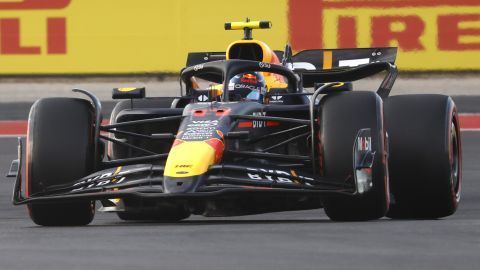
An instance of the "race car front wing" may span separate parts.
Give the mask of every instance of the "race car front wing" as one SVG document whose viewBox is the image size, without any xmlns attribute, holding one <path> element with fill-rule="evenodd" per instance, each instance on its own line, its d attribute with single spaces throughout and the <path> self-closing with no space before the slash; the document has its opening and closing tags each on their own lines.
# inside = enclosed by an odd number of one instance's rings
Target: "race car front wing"
<svg viewBox="0 0 480 270">
<path fill-rule="evenodd" d="M 23 149 L 22 140 L 18 138 L 18 158 L 14 160 L 7 176 L 16 178 L 13 191 L 12 201 L 14 205 L 54 203 L 65 201 L 106 200 L 111 199 L 128 198 L 151 199 L 167 201 L 171 200 L 221 197 L 236 194 L 304 194 L 333 194 L 354 195 L 364 193 L 370 189 L 369 178 L 365 177 L 365 173 L 356 173 L 354 177 L 342 180 L 310 175 L 292 170 L 251 167 L 228 164 L 212 165 L 204 175 L 198 176 L 196 180 L 200 183 L 194 191 L 178 193 L 167 193 L 165 187 L 165 181 L 169 181 L 163 174 L 164 166 L 148 164 L 140 164 L 117 167 L 100 171 L 78 180 L 69 185 L 55 186 L 25 198 L 22 193 L 22 165 Z M 371 152 L 363 150 L 356 145 L 355 149 L 361 149 L 355 153 L 354 164 L 356 172 L 371 168 L 373 156 Z M 356 137 L 363 138 L 368 135 L 368 130 L 361 130 Z M 180 185 L 180 181 L 175 181 L 174 185 Z M 361 180 L 357 175 L 363 175 Z"/>
</svg>

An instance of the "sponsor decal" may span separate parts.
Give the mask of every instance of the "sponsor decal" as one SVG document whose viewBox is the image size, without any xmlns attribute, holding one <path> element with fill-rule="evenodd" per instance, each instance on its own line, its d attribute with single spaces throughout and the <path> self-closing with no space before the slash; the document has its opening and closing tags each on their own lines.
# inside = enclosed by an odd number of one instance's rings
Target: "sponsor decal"
<svg viewBox="0 0 480 270">
<path fill-rule="evenodd" d="M 342 60 L 339 61 L 339 67 L 353 67 L 370 63 L 370 58 L 362 58 L 360 59 Z"/>
<path fill-rule="evenodd" d="M 207 99 L 209 99 L 207 95 L 201 95 L 197 97 L 198 101 L 205 102 L 209 100 Z"/>
<path fill-rule="evenodd" d="M 252 123 L 252 128 L 261 128 L 266 127 L 266 121 L 253 120 Z M 252 115 L 255 116 L 265 116 L 266 114 L 266 112 L 253 112 Z"/>
<path fill-rule="evenodd" d="M 301 1 L 289 0 L 289 17 L 290 41 L 294 51 L 322 48 L 345 48 L 382 47 L 395 46 L 400 48 L 400 55 L 397 62 L 400 69 L 430 70 L 455 69 L 480 69 L 480 62 L 476 60 L 480 50 L 480 2 L 476 0 L 380 0 L 376 1 L 366 0 L 305 0 Z M 342 64 L 346 66 L 368 63 L 366 59 L 355 59 Z"/>
<path fill-rule="evenodd" d="M 254 84 L 258 84 L 258 81 L 256 76 L 252 74 L 247 74 L 249 73 L 245 74 L 244 74 L 240 80 L 243 83 Z"/>
<path fill-rule="evenodd" d="M 180 164 L 182 165 L 175 165 L 175 168 L 190 168 L 194 165 L 186 165 Z"/>
<path fill-rule="evenodd" d="M 283 103 L 283 96 L 279 95 L 272 95 L 274 96 L 270 96 L 270 98 L 269 102 L 272 103 Z"/>
<path fill-rule="evenodd" d="M 258 120 L 254 120 L 252 121 L 243 121 L 239 122 L 238 127 L 241 128 L 259 128 L 270 127 L 279 126 L 280 124 L 280 122 L 276 121 L 268 121 Z M 252 115 L 255 116 L 266 116 L 266 112 L 253 112 Z"/>
<path fill-rule="evenodd" d="M 292 169 L 290 172 L 281 170 L 266 169 L 262 168 L 247 168 L 248 172 L 247 175 L 249 179 L 256 180 L 265 180 L 273 182 L 284 183 L 294 183 L 295 178 L 303 180 L 315 180 L 312 178 L 299 175 L 294 171 Z M 309 185 L 308 183 L 305 184 Z"/>
<path fill-rule="evenodd" d="M 260 68 L 264 68 L 268 69 L 271 68 L 271 64 L 270 63 L 260 62 L 259 61 L 259 66 Z"/>
<path fill-rule="evenodd" d="M 296 70 L 316 70 L 316 67 L 312 64 L 308 62 L 294 62 L 293 65 L 293 69 Z"/>
<path fill-rule="evenodd" d="M 357 140 L 357 146 L 359 151 L 370 151 L 372 150 L 371 143 L 371 138 L 370 136 L 368 137 L 358 137 Z"/>
<path fill-rule="evenodd" d="M 193 67 L 194 71 L 196 71 L 200 70 L 204 68 L 204 64 L 200 64 L 196 65 Z"/>
<path fill-rule="evenodd" d="M 187 124 L 185 129 L 180 138 L 182 140 L 189 141 L 204 140 L 212 138 L 216 133 L 219 122 L 218 120 L 194 120 Z"/>
<path fill-rule="evenodd" d="M 243 84 L 234 84 L 234 89 L 249 89 L 253 91 L 257 91 L 263 93 L 266 91 L 265 87 L 258 87 L 253 85 Z"/>
<path fill-rule="evenodd" d="M 92 188 L 101 187 L 110 184 L 119 184 L 125 181 L 127 177 L 121 175 L 127 174 L 133 171 L 129 170 L 122 171 L 122 167 L 120 165 L 114 172 L 110 172 L 95 176 L 79 182 L 74 183 L 73 188 L 70 192 L 74 192 Z M 82 187 L 75 188 L 75 187 L 80 186 Z"/>
</svg>

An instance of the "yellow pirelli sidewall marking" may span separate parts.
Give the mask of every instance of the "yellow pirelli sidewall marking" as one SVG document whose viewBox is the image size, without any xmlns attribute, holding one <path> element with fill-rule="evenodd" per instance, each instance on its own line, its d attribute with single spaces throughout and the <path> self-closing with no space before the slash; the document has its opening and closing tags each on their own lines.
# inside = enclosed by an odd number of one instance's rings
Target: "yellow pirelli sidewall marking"
<svg viewBox="0 0 480 270">
<path fill-rule="evenodd" d="M 203 141 L 186 141 L 177 145 L 176 145 L 170 150 L 165 167 L 164 176 L 175 177 L 185 177 L 201 175 L 207 171 L 210 165 L 214 164 L 215 160 L 215 149 L 207 143 Z"/>
<path fill-rule="evenodd" d="M 359 48 L 372 46 L 372 19 L 385 16 L 404 17 L 412 17 L 420 23 L 423 28 L 419 34 L 418 42 L 423 48 L 416 50 L 404 51 L 400 47 L 396 63 L 401 70 L 461 70 L 480 69 L 480 64 L 479 51 L 470 49 L 460 50 L 442 50 L 439 45 L 439 36 L 442 32 L 439 29 L 439 20 L 442 16 L 459 15 L 480 14 L 480 5 L 476 6 L 460 6 L 416 7 L 374 8 L 328 8 L 323 11 L 323 36 L 325 48 L 336 48 L 340 45 L 338 44 L 339 30 L 339 18 L 344 17 L 349 17 L 354 19 L 356 23 L 356 44 Z M 480 43 L 480 38 L 478 35 L 465 35 L 459 35 L 459 42 L 465 44 Z M 480 29 L 480 20 L 467 22 L 460 22 L 458 26 L 460 33 L 464 29 Z M 390 29 L 394 32 L 398 32 L 405 31 L 406 24 L 399 22 L 391 24 Z M 398 46 L 399 44 L 393 39 L 388 46 Z"/>
</svg>

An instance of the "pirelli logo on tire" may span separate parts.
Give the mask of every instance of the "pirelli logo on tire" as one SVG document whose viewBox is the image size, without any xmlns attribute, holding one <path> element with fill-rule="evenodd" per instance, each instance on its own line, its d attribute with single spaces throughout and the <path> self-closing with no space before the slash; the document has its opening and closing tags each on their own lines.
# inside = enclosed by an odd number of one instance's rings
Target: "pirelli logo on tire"
<svg viewBox="0 0 480 270">
<path fill-rule="evenodd" d="M 463 70 L 480 69 L 480 62 L 478 56 L 480 52 L 480 1 L 476 0 L 380 0 L 376 1 L 366 0 L 305 0 L 301 1 L 289 0 L 289 19 L 290 39 L 294 50 L 323 47 L 334 48 L 361 47 L 399 46 L 400 51 L 397 63 L 401 69 L 422 70 Z"/>
</svg>

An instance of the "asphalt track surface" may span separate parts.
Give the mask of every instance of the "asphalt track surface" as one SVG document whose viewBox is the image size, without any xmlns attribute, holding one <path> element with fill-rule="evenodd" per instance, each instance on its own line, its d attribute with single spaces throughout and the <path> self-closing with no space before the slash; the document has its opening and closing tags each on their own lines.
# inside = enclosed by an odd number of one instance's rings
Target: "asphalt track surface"
<svg viewBox="0 0 480 270">
<path fill-rule="evenodd" d="M 194 216 L 182 222 L 166 224 L 126 222 L 119 220 L 114 214 L 98 213 L 93 223 L 86 227 L 52 228 L 35 226 L 28 217 L 25 206 L 12 206 L 10 200 L 13 181 L 4 177 L 10 163 L 16 156 L 16 138 L 0 138 L 0 270 L 50 269 L 54 270 L 95 269 L 264 269 L 416 269 L 478 269 L 480 262 L 480 132 L 462 131 L 463 149 L 463 185 L 461 206 L 453 216 L 437 220 L 391 220 L 387 218 L 375 221 L 365 222 L 337 223 L 329 221 L 321 209 L 315 210 L 277 213 L 229 218 L 207 218 Z"/>
<path fill-rule="evenodd" d="M 0 166 L 2 174 L 0 178 L 0 269 L 59 269 L 212 269 L 416 269 L 476 269 L 480 263 L 480 190 L 479 174 L 480 132 L 463 132 L 463 179 L 462 202 L 457 212 L 452 217 L 436 220 L 391 220 L 386 218 L 368 222 L 338 223 L 329 221 L 321 209 L 317 210 L 277 213 L 229 218 L 207 218 L 195 216 L 179 223 L 166 224 L 125 222 L 118 220 L 114 214 L 98 213 L 93 223 L 86 227 L 52 228 L 35 226 L 28 218 L 25 207 L 15 207 L 10 204 L 10 197 L 13 181 L 3 176 L 11 160 L 15 158 L 16 138 L 0 138 Z"/>
</svg>

